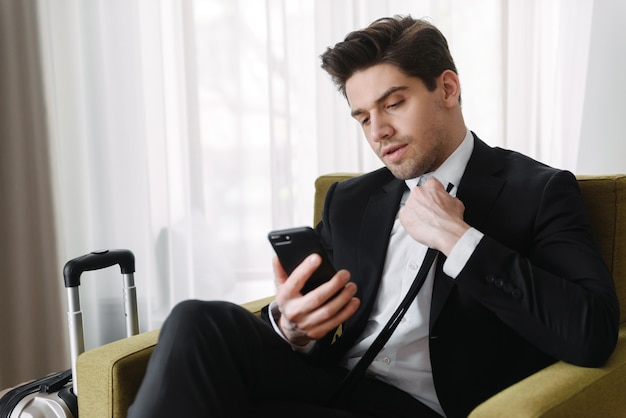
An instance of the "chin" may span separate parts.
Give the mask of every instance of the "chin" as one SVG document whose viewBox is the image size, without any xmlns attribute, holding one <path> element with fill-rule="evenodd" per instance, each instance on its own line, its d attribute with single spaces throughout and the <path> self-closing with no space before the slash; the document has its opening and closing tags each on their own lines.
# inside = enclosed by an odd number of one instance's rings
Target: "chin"
<svg viewBox="0 0 626 418">
<path fill-rule="evenodd" d="M 392 168 L 388 167 L 392 174 L 398 179 L 402 180 L 406 180 L 421 176 L 423 172 L 414 173 L 413 171 L 404 170 L 396 168 Z"/>
<path fill-rule="evenodd" d="M 425 173 L 431 171 L 426 168 L 409 164 L 408 165 L 386 165 L 387 167 L 395 177 L 401 180 L 406 180 L 418 177 Z"/>
</svg>

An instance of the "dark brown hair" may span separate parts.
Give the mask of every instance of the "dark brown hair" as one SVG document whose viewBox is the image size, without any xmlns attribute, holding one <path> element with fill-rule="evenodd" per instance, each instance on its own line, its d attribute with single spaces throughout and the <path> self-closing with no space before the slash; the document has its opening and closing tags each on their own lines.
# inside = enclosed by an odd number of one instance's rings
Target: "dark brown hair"
<svg viewBox="0 0 626 418">
<path fill-rule="evenodd" d="M 446 40 L 442 33 L 433 25 L 425 20 L 415 19 L 409 16 L 396 16 L 378 19 L 364 29 L 352 32 L 347 35 L 344 41 L 337 43 L 333 48 L 329 48 L 321 55 L 322 63 L 321 67 L 329 74 L 340 92 L 345 96 L 345 83 L 355 72 L 366 69 L 377 64 L 386 63 L 394 65 L 408 75 L 420 78 L 431 92 L 436 88 L 436 80 L 439 75 L 446 70 L 457 71 Z"/>
</svg>

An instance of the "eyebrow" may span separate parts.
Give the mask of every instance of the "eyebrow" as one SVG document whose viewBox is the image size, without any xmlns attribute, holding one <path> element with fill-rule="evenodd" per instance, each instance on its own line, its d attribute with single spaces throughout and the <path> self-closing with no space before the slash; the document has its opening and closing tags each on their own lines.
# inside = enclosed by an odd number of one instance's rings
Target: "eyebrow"
<svg viewBox="0 0 626 418">
<path fill-rule="evenodd" d="M 376 104 L 379 104 L 383 102 L 391 95 L 398 91 L 400 91 L 405 90 L 409 88 L 408 86 L 393 86 L 386 90 L 382 95 L 378 97 L 375 101 Z M 358 108 L 351 111 L 351 116 L 354 118 L 360 114 L 364 112 L 364 110 L 360 108 Z"/>
</svg>

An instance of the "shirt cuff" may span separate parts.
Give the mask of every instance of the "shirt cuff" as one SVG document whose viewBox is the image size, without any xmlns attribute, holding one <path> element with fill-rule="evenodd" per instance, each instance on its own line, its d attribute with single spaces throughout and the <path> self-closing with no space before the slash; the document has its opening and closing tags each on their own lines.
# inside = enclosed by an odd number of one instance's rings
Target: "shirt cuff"
<svg viewBox="0 0 626 418">
<path fill-rule="evenodd" d="M 474 228 L 470 227 L 462 236 L 453 248 L 445 262 L 443 268 L 445 274 L 454 279 L 458 276 L 475 250 L 484 235 L 484 234 Z"/>
<path fill-rule="evenodd" d="M 269 316 L 272 326 L 277 334 L 292 347 L 293 350 L 302 353 L 307 354 L 312 351 L 317 341 L 312 340 L 307 344 L 303 346 L 299 346 L 291 343 L 284 335 L 277 324 L 281 314 L 275 301 L 270 302 L 269 310 L 270 314 Z"/>
</svg>

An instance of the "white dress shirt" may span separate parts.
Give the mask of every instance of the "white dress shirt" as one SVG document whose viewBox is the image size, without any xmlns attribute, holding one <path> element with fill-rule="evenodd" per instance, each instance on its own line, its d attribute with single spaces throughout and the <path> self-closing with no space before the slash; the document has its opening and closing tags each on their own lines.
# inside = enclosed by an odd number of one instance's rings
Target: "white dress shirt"
<svg viewBox="0 0 626 418">
<path fill-rule="evenodd" d="M 445 415 L 440 405 L 435 391 L 429 353 L 429 322 L 431 301 L 435 270 L 431 268 L 426 280 L 417 297 L 417 303 L 412 303 L 398 326 L 387 343 L 369 367 L 368 372 L 379 379 L 399 388 L 408 393 L 440 414 Z M 417 242 L 405 231 L 396 215 L 389 242 L 382 278 L 371 315 L 361 336 L 343 359 L 343 366 L 352 369 L 357 363 L 385 325 L 408 291 L 421 265 L 427 250 L 426 246 Z M 446 187 L 450 182 L 454 186 L 449 194 L 456 196 L 457 187 L 473 150 L 473 137 L 469 129 L 463 141 L 450 157 L 435 171 L 414 179 L 406 180 L 407 185 L 410 189 L 424 182 L 426 178 L 435 177 Z M 445 273 L 454 279 L 465 265 L 483 235 L 471 227 L 461 238 L 452 250 L 443 267 Z M 307 352 L 313 347 L 314 341 L 303 347 L 293 346 L 297 350 Z M 401 198 L 401 208 L 404 204 L 410 193 L 408 189 Z M 270 314 L 275 330 L 281 335 L 280 331 Z M 270 308 L 274 314 L 277 310 L 274 302 Z"/>
</svg>

